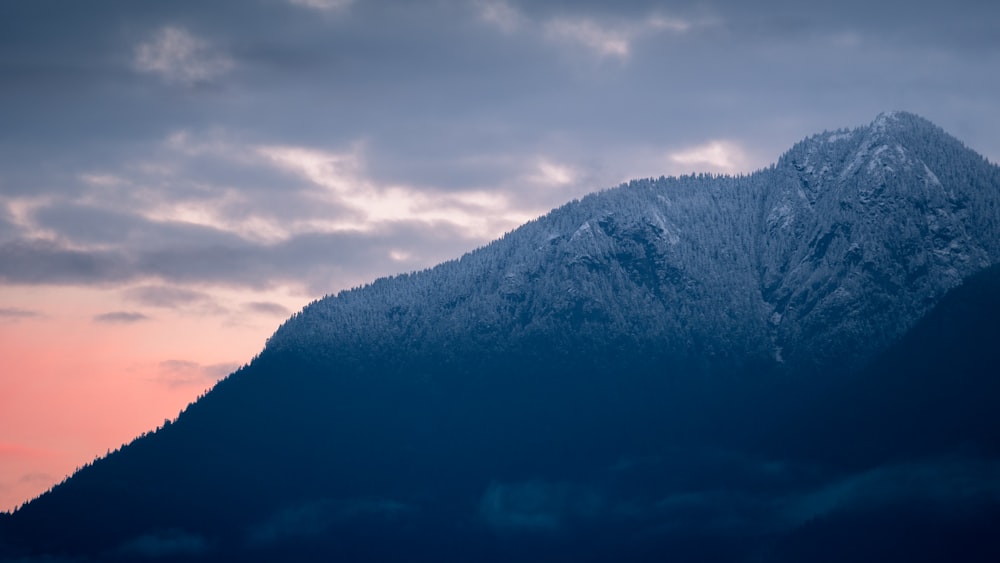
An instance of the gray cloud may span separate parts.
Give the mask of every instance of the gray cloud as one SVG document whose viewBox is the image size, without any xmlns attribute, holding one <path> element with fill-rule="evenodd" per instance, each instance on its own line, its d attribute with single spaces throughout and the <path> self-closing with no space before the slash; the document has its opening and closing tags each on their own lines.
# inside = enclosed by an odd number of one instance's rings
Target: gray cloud
<svg viewBox="0 0 1000 563">
<path fill-rule="evenodd" d="M 34 214 L 35 223 L 41 228 L 56 232 L 66 239 L 85 244 L 101 244 L 114 243 L 120 246 L 131 245 L 150 248 L 168 245 L 180 246 L 237 244 L 241 242 L 240 237 L 218 229 L 188 222 L 164 220 L 151 220 L 134 213 L 116 211 L 91 205 L 55 204 L 37 209 Z"/>
<path fill-rule="evenodd" d="M 461 234 L 445 228 L 428 229 L 420 224 L 396 224 L 372 232 L 306 233 L 276 244 L 258 243 L 201 228 L 193 228 L 208 234 L 204 242 L 182 241 L 172 244 L 166 236 L 161 246 L 129 248 L 84 250 L 70 249 L 53 242 L 41 240 L 15 241 L 0 246 L 0 279 L 9 283 L 61 284 L 106 286 L 122 284 L 141 279 L 155 278 L 174 283 L 207 283 L 246 288 L 267 288 L 280 281 L 304 285 L 312 292 L 326 293 L 347 285 L 360 284 L 375 276 L 409 270 L 456 256 L 474 244 Z M 195 291 L 157 288 L 126 292 L 127 297 L 138 302 L 179 305 L 184 299 L 197 297 Z M 394 258 L 392 249 L 417 258 L 411 261 Z"/>
<path fill-rule="evenodd" d="M 126 279 L 129 275 L 129 268 L 126 260 L 119 253 L 101 250 L 89 251 L 75 250 L 50 241 L 37 239 L 19 239 L 0 244 L 0 280 L 9 283 L 32 284 L 102 284 Z"/>
<path fill-rule="evenodd" d="M 0 280 L 7 283 L 22 284 L 93 285 L 105 285 L 131 280 L 136 274 L 130 259 L 122 251 L 106 250 L 78 250 L 44 239 L 17 239 L 0 245 Z"/>
<path fill-rule="evenodd" d="M 407 8 L 399 5 L 376 9 L 359 3 L 347 17 L 332 20 L 310 17 L 307 11 L 274 3 L 233 10 L 231 23 L 218 17 L 218 9 L 181 3 L 157 10 L 118 8 L 117 17 L 158 30 L 162 21 L 197 22 L 196 34 L 233 46 L 234 55 L 249 67 L 246 74 L 231 79 L 245 88 L 246 103 L 276 111 L 257 111 L 260 127 L 292 134 L 298 140 L 331 139 L 350 131 L 375 129 L 386 142 L 408 142 L 436 135 L 437 126 L 472 125 L 455 146 L 481 146 L 489 137 L 468 134 L 489 115 L 522 138 L 537 138 L 538 125 L 549 129 L 578 112 L 579 104 L 597 99 L 599 81 L 580 82 L 557 56 L 546 53 L 544 41 L 484 34 L 476 9 L 457 2 Z M 646 119 L 671 130 L 688 120 L 661 120 L 662 112 L 678 101 L 697 101 L 699 92 L 724 82 L 731 95 L 746 98 L 741 90 L 772 79 L 765 72 L 786 53 L 774 52 L 771 59 L 746 60 L 763 55 L 753 48 L 761 42 L 787 44 L 855 31 L 859 36 L 892 37 L 901 46 L 926 46 L 934 40 L 951 49 L 968 44 L 970 37 L 993 37 L 988 24 L 997 9 L 981 5 L 958 10 L 952 5 L 928 2 L 917 8 L 886 3 L 860 10 L 834 9 L 819 2 L 758 4 L 690 2 L 670 7 L 682 18 L 719 20 L 711 36 L 685 38 L 683 58 L 649 44 L 649 61 L 638 55 L 631 69 L 603 69 L 617 86 L 642 75 L 644 88 L 622 88 L 602 110 L 617 112 L 618 101 L 646 88 L 669 96 L 658 105 L 642 104 Z M 510 3 L 530 20 L 544 21 L 559 16 L 586 17 L 601 21 L 638 20 L 663 9 L 660 3 L 568 4 L 557 2 Z M 822 91 L 825 69 L 818 66 L 796 67 L 796 97 Z M 749 64 L 760 76 L 734 86 L 708 67 L 736 70 Z M 861 66 L 878 66 L 877 52 L 839 54 Z M 925 59 L 915 55 L 901 59 L 888 75 L 906 73 Z M 744 128 L 733 117 L 699 112 L 692 117 L 709 124 L 724 118 L 738 129 Z M 688 74 L 651 75 L 647 70 L 656 60 Z M 829 59 L 829 45 L 808 46 L 810 55 Z M 219 108 L 215 122 L 233 119 L 238 108 Z M 101 19 L 88 15 L 80 18 L 83 29 L 104 25 Z M 843 124 L 854 124 L 874 114 L 867 107 Z M 407 104 L 392 111 L 404 84 Z M 303 92 L 300 81 L 308 75 L 312 89 Z M 222 100 L 198 99 L 199 104 L 219 105 Z M 990 49 L 979 40 L 965 48 Z M 620 126 L 609 131 L 619 140 L 624 128 Z M 441 28 L 442 19 L 463 24 Z M 553 105 L 559 99 L 570 104 L 565 110 Z M 435 137 L 431 148 L 449 140 Z M 160 119 L 150 114 L 138 124 Z M 110 35 L 125 43 L 133 38 Z M 781 115 L 774 104 L 769 116 Z M 670 112 L 670 117 L 682 117 L 684 112 Z M 112 43 L 94 47 L 112 50 Z M 98 2 L 94 13 L 106 11 Z M 53 56 L 76 56 L 57 51 Z M 30 45 L 35 41 L 17 33 Z M 458 41 L 464 49 L 450 49 Z M 53 36 L 53 45 L 65 44 Z M 293 109 L 284 100 L 295 100 Z"/>
<path fill-rule="evenodd" d="M 148 306 L 167 308 L 176 308 L 211 301 L 211 296 L 206 293 L 179 287 L 165 286 L 142 286 L 128 289 L 124 293 L 126 299 Z"/>
<path fill-rule="evenodd" d="M 247 310 L 258 313 L 283 317 L 289 316 L 291 312 L 284 306 L 278 303 L 270 302 L 250 302 L 243 305 Z"/>
<path fill-rule="evenodd" d="M 1000 57 L 1000 38 L 993 29 L 1000 6 L 981 2 L 783 2 L 578 2 L 550 1 L 348 2 L 328 0 L 138 4 L 99 1 L 62 8 L 58 25 L 39 6 L 0 7 L 0 104 L 4 125 L 0 139 L 0 283 L 67 285 L 210 284 L 259 288 L 290 282 L 320 293 L 455 256 L 514 226 L 513 214 L 529 215 L 631 177 L 686 172 L 669 155 L 721 140 L 747 153 L 741 167 L 765 166 L 801 137 L 821 130 L 864 124 L 883 109 L 906 109 L 925 115 L 995 161 L 1000 160 L 999 75 L 992 71 Z M 414 215 L 348 232 L 342 225 L 367 220 L 350 195 L 369 195 L 374 210 L 390 207 L 393 186 L 462 211 L 453 196 L 492 194 L 503 200 L 464 210 L 469 215 L 496 218 L 477 232 Z M 358 160 L 336 195 L 298 169 L 279 166 L 253 150 L 260 147 L 294 147 L 335 155 L 354 154 Z M 601 54 L 603 42 L 628 44 L 625 54 Z"/>
<path fill-rule="evenodd" d="M 111 324 L 131 324 L 144 321 L 151 319 L 144 314 L 137 312 L 116 311 L 97 315 L 93 319 L 94 323 Z"/>
<path fill-rule="evenodd" d="M 40 312 L 13 307 L 0 307 L 0 319 L 15 320 L 30 318 L 37 318 L 42 316 Z"/>
<path fill-rule="evenodd" d="M 9 215 L 9 211 L 6 206 L 0 205 L 0 241 L 14 237 L 19 228 L 11 221 L 11 217 Z M 0 191 L 4 187 L 0 184 Z"/>
<path fill-rule="evenodd" d="M 48 473 L 38 471 L 26 473 L 17 480 L 22 483 L 41 483 L 46 484 L 54 482 L 55 480 L 54 476 Z"/>
<path fill-rule="evenodd" d="M 239 364 L 234 363 L 202 364 L 196 362 L 184 360 L 166 360 L 160 363 L 160 372 L 156 380 L 169 386 L 174 387 L 194 386 L 203 387 L 214 383 L 239 369 Z"/>
<path fill-rule="evenodd" d="M 353 4 L 354 0 L 288 0 L 289 3 L 295 6 L 317 10 L 323 12 L 334 12 L 344 10 Z"/>
<path fill-rule="evenodd" d="M 137 71 L 156 74 L 168 82 L 177 82 L 191 85 L 211 81 L 233 69 L 233 62 L 229 57 L 213 48 L 210 44 L 181 28 L 168 26 L 159 30 L 147 41 L 136 46 L 134 54 L 134 65 Z"/>
</svg>

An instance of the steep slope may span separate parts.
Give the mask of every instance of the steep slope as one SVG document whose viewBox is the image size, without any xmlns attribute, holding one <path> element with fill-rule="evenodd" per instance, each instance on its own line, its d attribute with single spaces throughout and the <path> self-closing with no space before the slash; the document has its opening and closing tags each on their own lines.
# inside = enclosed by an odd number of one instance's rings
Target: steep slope
<svg viewBox="0 0 1000 563">
<path fill-rule="evenodd" d="M 778 447 L 787 451 L 797 445 L 804 456 L 861 477 L 854 480 L 855 491 L 841 490 L 843 497 L 778 541 L 773 553 L 775 561 L 1000 561 L 1000 541 L 995 534 L 1000 515 L 1000 420 L 995 408 L 1000 402 L 1000 322 L 1000 266 L 994 266 L 970 278 L 953 291 L 861 375 L 811 406 L 814 426 L 804 416 L 791 437 L 787 433 Z"/>
<path fill-rule="evenodd" d="M 798 144 L 778 161 L 778 177 L 765 205 L 760 271 L 764 297 L 770 309 L 776 342 L 784 348 L 804 339 L 815 343 L 804 352 L 826 357 L 853 349 L 861 355 L 885 345 L 909 326 L 946 292 L 967 276 L 997 261 L 1000 243 L 997 233 L 997 169 L 931 124 L 913 114 L 895 113 L 881 115 L 869 127 L 820 135 Z"/>
<path fill-rule="evenodd" d="M 983 341 L 946 339 L 958 327 L 973 335 L 982 320 L 960 317 L 950 325 L 922 324 L 887 356 L 885 351 L 965 278 L 1000 260 L 1000 170 L 919 117 L 887 113 L 865 128 L 818 135 L 800 143 L 768 169 L 737 178 L 701 176 L 638 181 L 575 201 L 456 261 L 319 300 L 285 322 L 256 360 L 225 380 L 171 424 L 94 464 L 0 522 L 0 559 L 45 554 L 80 560 L 387 560 L 576 561 L 601 559 L 739 561 L 794 557 L 814 533 L 833 537 L 875 513 L 862 500 L 872 490 L 902 507 L 937 474 L 956 486 L 938 495 L 946 509 L 962 494 L 986 498 L 985 508 L 960 513 L 977 524 L 995 511 L 1000 492 L 988 478 L 999 442 L 993 424 L 976 428 L 996 384 L 979 367 L 994 361 Z M 940 394 L 942 373 L 961 383 L 934 421 L 958 420 L 935 440 L 923 440 L 921 404 Z M 997 289 L 995 272 L 959 288 L 942 306 L 993 311 Z M 954 373 L 919 370 L 937 356 L 958 351 L 973 359 Z M 853 441 L 871 435 L 869 444 L 843 448 L 837 440 L 848 427 Z M 975 404 L 973 419 L 958 416 L 965 404 Z M 913 391 L 912 401 L 896 403 L 900 389 Z M 889 484 L 901 478 L 911 486 L 893 489 Z M 835 524 L 809 526 L 818 517 Z"/>
</svg>

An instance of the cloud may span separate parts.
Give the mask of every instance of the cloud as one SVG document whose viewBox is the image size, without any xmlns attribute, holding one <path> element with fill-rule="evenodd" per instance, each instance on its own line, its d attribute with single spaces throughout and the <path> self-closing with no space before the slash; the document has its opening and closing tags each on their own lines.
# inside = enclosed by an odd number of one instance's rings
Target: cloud
<svg viewBox="0 0 1000 563">
<path fill-rule="evenodd" d="M 202 387 L 213 384 L 239 369 L 239 364 L 233 363 L 201 364 L 197 362 L 182 360 L 166 360 L 159 363 L 159 373 L 156 380 L 171 387 L 180 387 L 191 386 Z"/>
<path fill-rule="evenodd" d="M 727 2 L 713 10 L 694 7 L 658 8 L 654 2 L 598 3 L 491 1 L 353 10 L 350 25 L 311 15 L 312 9 L 344 7 L 344 2 L 293 3 L 275 0 L 232 12 L 237 18 L 222 18 L 208 5 L 176 3 L 155 12 L 99 2 L 71 13 L 78 26 L 61 37 L 42 23 L 5 34 L 16 65 L 0 76 L 12 98 L 0 156 L 0 193 L 41 198 L 28 215 L 0 218 L 0 280 L 9 283 L 105 284 L 205 282 L 262 286 L 301 276 L 326 287 L 345 276 L 337 267 L 285 262 L 271 252 L 347 229 L 372 235 L 346 239 L 364 245 L 374 261 L 351 277 L 378 275 L 424 266 L 475 247 L 564 201 L 632 177 L 679 171 L 745 171 L 732 147 L 694 151 L 691 138 L 722 139 L 753 149 L 757 167 L 805 134 L 828 127 L 861 123 L 900 95 L 920 102 L 973 142 L 993 146 L 995 74 L 982 72 L 976 57 L 943 57 L 929 76 L 925 42 L 997 41 L 986 23 L 997 9 L 933 11 L 942 33 L 920 34 L 921 26 L 936 23 L 916 9 L 879 22 L 886 35 L 903 36 L 922 49 L 906 56 L 877 37 L 875 21 L 819 5 L 755 9 Z M 225 77 L 235 95 L 220 99 L 165 96 L 157 89 L 126 87 L 136 72 L 183 85 Z M 865 39 L 865 55 L 833 62 L 828 43 L 845 32 Z M 231 249 L 240 272 L 227 277 L 204 262 L 180 263 L 184 256 L 223 254 Z M 150 34 L 124 47 L 134 66 L 121 75 L 122 38 L 111 23 L 118 20 Z M 553 45 L 622 64 L 598 65 L 581 74 Z M 440 229 L 459 241 L 422 234 L 426 249 L 381 233 Z M 947 89 L 911 86 L 968 83 L 970 93 L 949 101 L 934 96 Z M 152 254 L 177 258 L 177 272 L 148 262 Z M 288 270 L 248 263 L 252 259 L 281 262 Z M 642 169 L 634 165 L 634 154 L 654 153 Z M 318 156 L 321 166 L 310 173 L 308 159 Z M 270 159 L 260 149 L 285 150 Z M 327 248 L 330 257 L 353 251 Z"/>
<path fill-rule="evenodd" d="M 0 241 L 1 241 L 11 236 L 18 231 L 18 226 L 13 222 L 7 205 L 4 205 L 2 201 L 0 201 Z M 2 184 L 0 184 L 0 188 L 2 188 Z"/>
<path fill-rule="evenodd" d="M 151 306 L 177 308 L 210 303 L 205 294 L 191 290 L 166 288 L 191 283 L 263 288 L 285 283 L 328 291 L 380 275 L 429 266 L 469 250 L 538 215 L 545 208 L 527 209 L 513 205 L 509 188 L 466 187 L 448 190 L 372 178 L 364 143 L 353 143 L 340 152 L 310 147 L 245 143 L 231 134 L 217 130 L 199 134 L 182 130 L 173 133 L 151 154 L 140 157 L 141 166 L 128 163 L 95 174 L 101 181 L 81 181 L 78 198 L 52 197 L 19 205 L 19 216 L 33 236 L 0 243 L 0 281 L 11 283 L 114 286 L 138 282 L 145 285 L 122 294 L 130 301 Z M 575 178 L 575 169 L 565 164 L 530 156 L 533 171 L 511 183 L 566 188 Z"/>
<path fill-rule="evenodd" d="M 0 458 L 25 458 L 32 459 L 42 457 L 46 457 L 50 455 L 48 451 L 32 447 L 25 446 L 21 444 L 5 442 L 0 442 Z"/>
<path fill-rule="evenodd" d="M 0 244 L 0 281 L 18 284 L 100 284 L 110 281 L 120 279 L 128 274 L 128 265 L 119 253 L 102 250 L 78 250 L 43 239 L 19 239 Z"/>
<path fill-rule="evenodd" d="M 345 9 L 355 2 L 353 0 L 288 0 L 291 5 L 322 11 L 335 11 Z"/>
<path fill-rule="evenodd" d="M 1000 501 L 1000 463 L 994 460 L 979 460 L 954 457 L 887 465 L 852 474 L 822 475 L 790 463 L 783 463 L 782 473 L 769 480 L 741 482 L 739 471 L 754 471 L 755 462 L 742 469 L 735 465 L 736 475 L 728 470 L 721 472 L 728 479 L 715 483 L 709 478 L 700 478 L 701 486 L 692 490 L 673 491 L 650 504 L 632 503 L 636 508 L 632 516 L 641 518 L 661 533 L 683 534 L 710 531 L 723 534 L 769 533 L 790 531 L 815 518 L 846 512 L 859 513 L 875 511 L 894 506 L 922 504 L 956 507 L 975 502 Z M 802 481 L 811 472 L 811 477 Z"/>
<path fill-rule="evenodd" d="M 209 542 L 205 538 L 179 530 L 166 530 L 141 535 L 124 543 L 116 551 L 116 555 L 121 557 L 151 559 L 156 559 L 168 557 L 190 557 L 204 555 L 210 548 Z"/>
<path fill-rule="evenodd" d="M 151 319 L 147 316 L 138 312 L 133 312 L 117 311 L 97 315 L 92 318 L 95 323 L 108 324 L 133 324 Z"/>
<path fill-rule="evenodd" d="M 437 192 L 406 185 L 379 185 L 364 175 L 364 161 L 359 148 L 344 152 L 334 152 L 294 146 L 264 146 L 257 149 L 258 153 L 280 167 L 297 174 L 324 189 L 313 196 L 321 202 L 334 203 L 355 213 L 336 221 L 331 221 L 325 226 L 329 230 L 368 231 L 379 224 L 389 222 L 420 222 L 432 224 L 449 224 L 466 231 L 470 237 L 487 237 L 496 232 L 496 220 L 512 224 L 531 217 L 524 217 L 513 207 L 504 194 L 483 190 L 474 190 L 455 192 Z"/>
<path fill-rule="evenodd" d="M 53 239 L 71 240 L 78 249 L 85 246 L 94 246 L 126 243 L 132 241 L 140 242 L 160 234 L 163 228 L 169 228 L 173 225 L 152 223 L 135 213 L 127 213 L 95 205 L 60 202 L 56 202 L 34 206 L 29 214 L 33 225 L 44 235 Z M 168 236 L 182 234 L 175 229 L 173 233 L 162 233 Z"/>
<path fill-rule="evenodd" d="M 174 308 L 211 301 L 211 296 L 205 293 L 180 287 L 168 286 L 143 286 L 128 289 L 123 293 L 128 300 L 148 306 L 166 308 Z"/>
<path fill-rule="evenodd" d="M 0 320 L 4 319 L 9 320 L 16 320 L 28 318 L 36 318 L 44 316 L 42 314 L 36 311 L 29 310 L 13 307 L 0 307 Z"/>
<path fill-rule="evenodd" d="M 291 312 L 284 306 L 278 303 L 270 302 L 250 302 L 243 305 L 246 309 L 254 313 L 285 317 L 289 316 Z"/>
<path fill-rule="evenodd" d="M 674 163 L 691 166 L 693 171 L 701 171 L 730 172 L 745 170 L 747 163 L 749 159 L 740 145 L 732 141 L 724 140 L 715 140 L 704 144 L 680 150 L 669 154 L 669 159 Z"/>
<path fill-rule="evenodd" d="M 394 520 L 418 513 L 417 507 L 387 498 L 355 498 L 353 499 L 324 499 L 309 501 L 283 509 L 270 516 L 266 521 L 251 528 L 247 536 L 247 542 L 253 546 L 276 544 L 281 542 L 324 535 L 337 525 L 347 522 L 361 520 Z"/>
<path fill-rule="evenodd" d="M 837 33 L 833 33 L 830 38 L 831 45 L 837 48 L 848 49 L 853 49 L 862 47 L 865 42 L 865 38 L 860 33 L 853 31 L 845 31 Z"/>
<path fill-rule="evenodd" d="M 607 56 L 623 59 L 630 55 L 632 34 L 624 30 L 605 27 L 595 21 L 587 19 L 559 19 L 551 20 L 546 26 L 546 32 L 556 39 L 576 42 L 592 50 L 602 57 Z"/>
<path fill-rule="evenodd" d="M 724 535 L 737 534 L 757 534 L 771 530 L 773 525 L 772 500 L 770 496 L 751 491 L 723 488 L 712 490 L 683 491 L 675 493 L 659 500 L 649 507 L 646 516 L 655 524 L 651 527 L 659 532 L 674 535 L 703 534 L 708 533 Z"/>
<path fill-rule="evenodd" d="M 577 44 L 587 48 L 602 58 L 608 57 L 623 60 L 628 59 L 632 53 L 633 43 L 642 37 L 658 33 L 667 33 L 680 34 L 691 30 L 694 24 L 683 19 L 657 15 L 638 20 L 627 20 L 616 24 L 589 17 L 567 16 L 554 17 L 545 23 L 544 28 L 545 35 L 553 39 Z"/>
<path fill-rule="evenodd" d="M 694 23 L 679 18 L 657 15 L 653 15 L 646 19 L 644 27 L 653 30 L 665 30 L 680 33 L 688 31 L 694 27 Z"/>
<path fill-rule="evenodd" d="M 547 17 L 539 14 L 529 15 L 505 0 L 484 0 L 476 3 L 480 20 L 509 35 L 517 31 L 525 31 L 537 37 L 577 46 L 581 46 L 601 58 L 628 59 L 632 53 L 633 43 L 641 38 L 662 33 L 677 34 L 688 32 L 698 24 L 681 18 L 654 13 L 645 17 L 611 17 L 579 11 L 578 6 Z"/>
<path fill-rule="evenodd" d="M 228 287 L 263 289 L 286 283 L 318 295 L 400 271 L 399 255 L 414 257 L 407 265 L 430 265 L 459 255 L 475 244 L 468 234 L 454 225 L 440 224 L 428 229 L 426 224 L 398 221 L 372 227 L 369 231 L 307 232 L 276 244 L 263 244 L 230 236 L 219 237 L 206 230 L 205 240 L 172 243 L 168 240 L 158 244 L 75 250 L 50 241 L 17 241 L 0 246 L 0 282 L 60 285 L 117 286 L 138 281 L 157 280 L 170 284 L 210 284 Z M 178 293 L 170 295 L 156 289 L 131 296 L 163 303 L 184 297 Z"/>
<path fill-rule="evenodd" d="M 523 23 L 523 17 L 521 13 L 508 2 L 501 0 L 494 1 L 481 1 L 477 3 L 479 10 L 479 15 L 482 20 L 496 27 L 506 33 L 511 33 L 517 30 Z"/>
<path fill-rule="evenodd" d="M 573 183 L 577 175 L 573 169 L 569 166 L 557 164 L 545 159 L 541 159 L 538 164 L 538 174 L 531 176 L 529 179 L 536 183 L 549 186 L 565 186 Z"/>
<path fill-rule="evenodd" d="M 78 175 L 79 180 L 90 186 L 99 187 L 117 187 L 128 183 L 127 181 L 119 177 L 110 174 L 98 173 L 82 173 Z"/>
<path fill-rule="evenodd" d="M 993 460 L 980 460 L 951 457 L 883 466 L 839 479 L 815 490 L 786 499 L 783 503 L 782 512 L 789 521 L 798 524 L 813 518 L 844 510 L 864 510 L 904 502 L 920 501 L 950 505 L 972 501 L 981 502 L 1000 502 L 1000 462 Z"/>
<path fill-rule="evenodd" d="M 40 471 L 34 471 L 22 475 L 18 480 L 19 483 L 39 483 L 44 485 L 48 485 L 56 481 L 56 478 L 52 474 Z"/>
<path fill-rule="evenodd" d="M 545 533 L 557 531 L 576 520 L 599 517 L 606 509 L 604 498 L 594 490 L 582 485 L 534 480 L 512 483 L 492 482 L 482 494 L 479 505 L 479 516 L 495 530 L 501 532 L 520 532 Z"/>
<path fill-rule="evenodd" d="M 358 284 L 380 273 L 398 271 L 398 266 L 384 248 L 394 247 L 418 254 L 429 263 L 455 256 L 467 244 L 462 233 L 443 227 L 427 229 L 420 225 L 401 223 L 363 233 L 349 231 L 328 233 L 306 233 L 274 245 L 257 245 L 245 243 L 234 245 L 213 245 L 159 249 L 142 253 L 136 265 L 137 271 L 177 283 L 208 283 L 251 288 L 269 288 L 280 282 L 307 287 L 310 292 L 326 293 L 345 284 Z"/>
<path fill-rule="evenodd" d="M 478 517 L 497 533 L 549 534 L 627 524 L 639 538 L 683 538 L 692 534 L 726 536 L 770 535 L 789 532 L 815 518 L 843 513 L 857 514 L 914 505 L 938 506 L 958 510 L 976 503 L 1000 501 L 1000 461 L 953 456 L 886 465 L 854 473 L 840 473 L 808 463 L 762 459 L 736 451 L 685 448 L 648 458 L 623 459 L 609 467 L 605 478 L 592 482 L 541 480 L 490 483 L 480 497 Z"/>
<path fill-rule="evenodd" d="M 209 82 L 230 71 L 234 66 L 233 61 L 226 55 L 216 50 L 205 41 L 180 28 L 168 26 L 160 29 L 147 41 L 140 44 L 135 48 L 133 64 L 136 69 L 142 72 L 154 74 L 169 82 L 191 85 Z"/>
</svg>

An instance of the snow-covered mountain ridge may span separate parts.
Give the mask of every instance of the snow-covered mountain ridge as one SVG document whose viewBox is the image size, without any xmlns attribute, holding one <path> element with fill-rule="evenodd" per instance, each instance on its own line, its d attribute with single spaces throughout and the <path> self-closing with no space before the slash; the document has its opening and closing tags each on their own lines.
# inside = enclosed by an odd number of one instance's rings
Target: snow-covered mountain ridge
<svg viewBox="0 0 1000 563">
<path fill-rule="evenodd" d="M 613 350 L 622 342 L 678 357 L 742 361 L 746 359 L 801 365 L 856 366 L 908 329 L 949 290 L 973 273 L 1000 261 L 1000 170 L 931 123 L 910 113 L 884 113 L 868 126 L 819 134 L 797 143 L 771 167 L 738 178 L 704 175 L 638 180 L 576 200 L 461 258 L 421 272 L 377 280 L 370 285 L 323 298 L 289 319 L 269 341 L 266 352 L 295 350 L 344 360 L 393 352 L 440 355 L 499 352 L 584 343 Z"/>
<path fill-rule="evenodd" d="M 1000 302 L 1000 170 L 921 118 L 891 113 L 860 129 L 820 134 L 798 143 L 772 167 L 741 177 L 695 176 L 636 181 L 567 204 L 472 253 L 422 272 L 390 278 L 319 300 L 288 320 L 273 336 L 264 352 L 160 428 L 99 460 L 12 514 L 0 514 L 0 561 L 540 561 L 944 561 L 998 562 L 1000 435 L 998 353 Z"/>
</svg>

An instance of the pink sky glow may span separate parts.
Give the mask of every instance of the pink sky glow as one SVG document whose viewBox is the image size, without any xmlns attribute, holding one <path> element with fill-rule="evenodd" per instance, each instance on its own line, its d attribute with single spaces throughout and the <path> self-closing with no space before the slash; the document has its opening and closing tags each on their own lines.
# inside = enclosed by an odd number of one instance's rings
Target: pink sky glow
<svg viewBox="0 0 1000 563">
<path fill-rule="evenodd" d="M 34 316 L 0 321 L 0 417 L 0 510 L 10 510 L 70 475 L 74 469 L 176 416 L 181 409 L 221 378 L 256 355 L 283 318 L 275 314 L 222 314 L 218 311 L 189 313 L 166 310 L 150 311 L 147 319 L 129 323 L 101 322 L 93 320 L 115 300 L 112 292 L 96 289 L 3 287 L 0 294 L 0 306 L 12 307 L 23 301 L 35 305 Z M 278 294 L 268 296 L 268 300 L 285 302 L 289 309 L 298 308 L 309 299 Z M 255 298 L 230 292 L 228 297 L 234 301 Z"/>
</svg>

